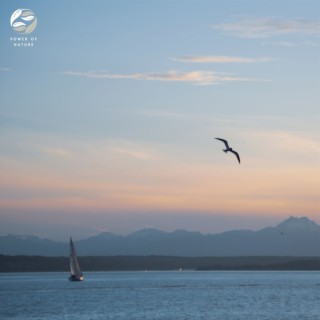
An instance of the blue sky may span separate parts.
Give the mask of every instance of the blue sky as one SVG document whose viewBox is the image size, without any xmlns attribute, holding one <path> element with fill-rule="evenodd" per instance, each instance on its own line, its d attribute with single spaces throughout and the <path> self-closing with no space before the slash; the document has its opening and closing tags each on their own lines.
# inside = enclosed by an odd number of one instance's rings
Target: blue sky
<svg viewBox="0 0 320 320">
<path fill-rule="evenodd" d="M 319 128 L 320 76 L 320 5 L 318 1 L 84 1 L 3 1 L 0 9 L 0 222 L 0 233 L 31 233 L 50 238 L 65 239 L 71 233 L 78 239 L 105 230 L 124 233 L 147 227 L 169 230 L 180 228 L 205 232 L 217 232 L 237 228 L 257 228 L 276 223 L 290 215 L 308 216 L 319 223 L 320 159 Z M 28 8 L 34 12 L 38 22 L 36 30 L 27 36 L 38 38 L 33 47 L 14 47 L 10 38 L 18 36 L 9 24 L 10 16 L 17 8 Z M 239 167 L 233 155 L 221 152 L 223 144 L 213 139 L 218 136 L 226 138 L 240 154 L 242 162 Z"/>
</svg>

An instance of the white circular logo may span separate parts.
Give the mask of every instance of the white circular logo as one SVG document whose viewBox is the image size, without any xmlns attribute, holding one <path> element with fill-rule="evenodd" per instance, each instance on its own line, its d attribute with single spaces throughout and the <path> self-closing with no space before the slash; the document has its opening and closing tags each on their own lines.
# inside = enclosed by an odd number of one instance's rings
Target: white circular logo
<svg viewBox="0 0 320 320">
<path fill-rule="evenodd" d="M 10 20 L 10 24 L 14 31 L 21 34 L 28 34 L 34 31 L 37 25 L 37 19 L 35 15 L 32 10 L 28 9 L 17 9 L 11 16 Z"/>
</svg>

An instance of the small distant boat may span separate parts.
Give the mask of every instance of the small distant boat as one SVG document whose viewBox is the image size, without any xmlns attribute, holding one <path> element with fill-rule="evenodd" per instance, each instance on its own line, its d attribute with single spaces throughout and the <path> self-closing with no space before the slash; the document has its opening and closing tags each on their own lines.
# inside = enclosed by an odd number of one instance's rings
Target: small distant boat
<svg viewBox="0 0 320 320">
<path fill-rule="evenodd" d="M 75 248 L 71 236 L 70 239 L 70 275 L 68 279 L 71 281 L 83 281 L 84 279 L 84 277 L 81 271 L 77 256 Z"/>
</svg>

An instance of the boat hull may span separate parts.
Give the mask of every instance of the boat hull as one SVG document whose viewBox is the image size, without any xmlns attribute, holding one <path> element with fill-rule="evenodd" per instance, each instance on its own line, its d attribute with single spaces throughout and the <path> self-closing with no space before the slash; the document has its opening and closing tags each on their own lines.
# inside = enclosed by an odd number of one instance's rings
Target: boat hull
<svg viewBox="0 0 320 320">
<path fill-rule="evenodd" d="M 83 281 L 84 279 L 84 277 L 82 276 L 71 275 L 68 279 L 70 280 L 68 281 Z"/>
</svg>

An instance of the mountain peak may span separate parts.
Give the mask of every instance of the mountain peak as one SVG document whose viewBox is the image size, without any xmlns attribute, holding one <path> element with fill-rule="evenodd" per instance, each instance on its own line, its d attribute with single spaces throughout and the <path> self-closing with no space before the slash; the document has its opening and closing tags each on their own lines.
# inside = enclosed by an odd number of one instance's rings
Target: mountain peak
<svg viewBox="0 0 320 320">
<path fill-rule="evenodd" d="M 178 229 L 174 231 L 171 234 L 171 235 L 180 237 L 189 236 L 203 236 L 203 234 L 199 232 L 193 231 L 187 231 L 182 229 Z"/>
<path fill-rule="evenodd" d="M 24 241 L 34 241 L 45 240 L 43 239 L 42 239 L 35 235 L 31 235 L 17 234 L 9 234 L 5 237 L 11 238 L 9 239 L 14 239 Z"/>
<path fill-rule="evenodd" d="M 299 217 L 301 218 L 291 216 L 278 225 L 276 228 L 281 230 L 284 231 L 303 231 L 307 230 L 312 231 L 319 231 L 320 227 L 320 226 L 315 223 L 315 222 L 311 220 L 306 217 Z"/>
<path fill-rule="evenodd" d="M 144 229 L 137 231 L 133 233 L 128 236 L 129 237 L 141 238 L 151 236 L 157 236 L 166 234 L 166 232 L 162 231 L 152 228 L 144 228 Z"/>
</svg>

